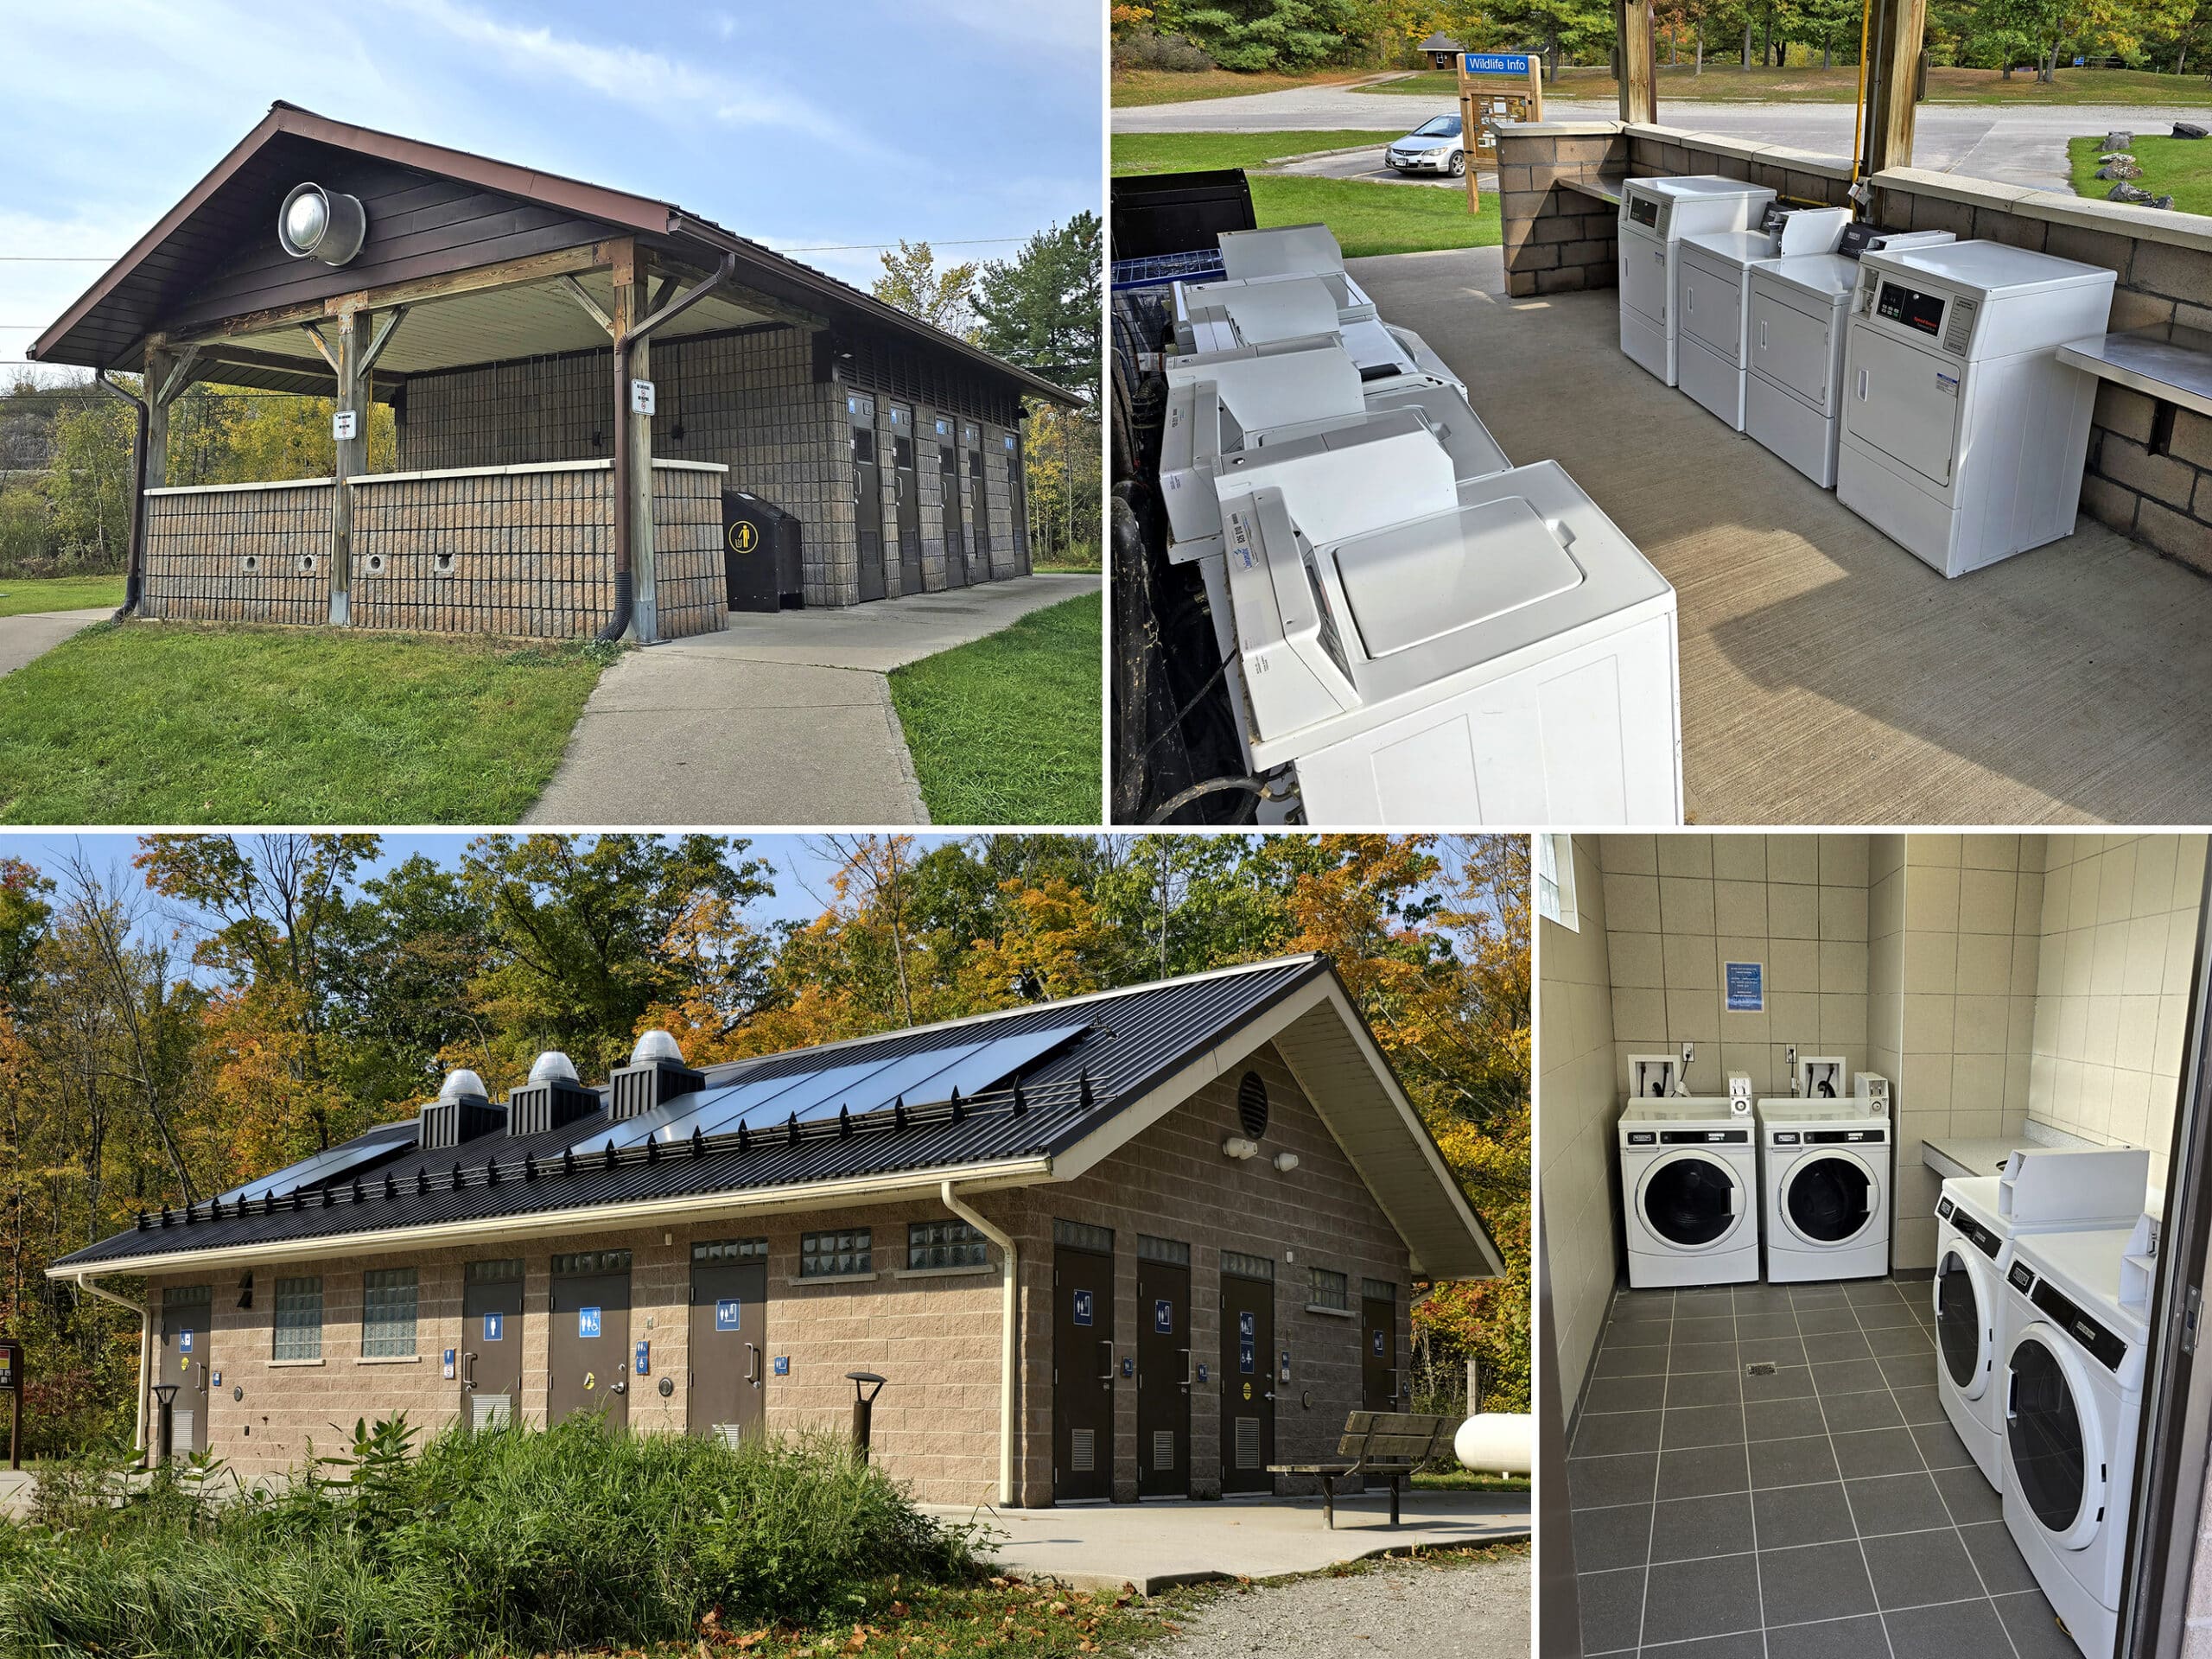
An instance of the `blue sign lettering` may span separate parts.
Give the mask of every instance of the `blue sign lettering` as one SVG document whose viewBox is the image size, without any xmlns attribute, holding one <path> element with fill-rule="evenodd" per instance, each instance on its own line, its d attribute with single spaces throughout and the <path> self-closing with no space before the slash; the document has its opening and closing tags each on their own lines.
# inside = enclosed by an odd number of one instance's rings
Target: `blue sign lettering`
<svg viewBox="0 0 2212 1659">
<path fill-rule="evenodd" d="M 1470 74 L 1527 74 L 1529 71 L 1532 58 L 1527 54 L 1490 54 L 1469 52 L 1463 54 L 1464 73 Z"/>
<path fill-rule="evenodd" d="M 773 1358 L 772 1363 L 773 1375 L 779 1376 L 790 1376 L 791 1363 L 789 1356 L 778 1356 Z"/>
<path fill-rule="evenodd" d="M 1079 1326 L 1089 1327 L 1093 1325 L 1093 1293 L 1086 1289 L 1077 1289 L 1073 1294 L 1073 1323 Z"/>
<path fill-rule="evenodd" d="M 504 1314 L 498 1312 L 486 1313 L 482 1317 L 482 1340 L 488 1343 L 503 1341 L 504 1325 Z"/>
<path fill-rule="evenodd" d="M 1387 1356 L 1386 1332 L 1381 1329 L 1376 1329 L 1372 1333 L 1372 1345 L 1374 1356 L 1380 1357 Z"/>
<path fill-rule="evenodd" d="M 1239 1369 L 1241 1373 L 1250 1374 L 1255 1370 L 1255 1315 L 1249 1310 L 1238 1313 Z"/>
<path fill-rule="evenodd" d="M 1171 1300 L 1161 1299 L 1155 1301 L 1154 1309 L 1155 1332 L 1159 1334 L 1173 1334 L 1173 1304 Z"/>
<path fill-rule="evenodd" d="M 1763 968 L 1759 963 L 1729 962 L 1725 964 L 1726 1010 L 1729 1012 L 1764 1012 Z"/>
<path fill-rule="evenodd" d="M 634 1373 L 641 1376 L 650 1375 L 650 1341 L 641 1339 L 635 1344 Z"/>
<path fill-rule="evenodd" d="M 601 1308 L 594 1306 L 579 1308 L 578 1334 L 581 1339 L 598 1339 L 601 1334 Z"/>
<path fill-rule="evenodd" d="M 1198 1383 L 1203 1385 L 1207 1382 L 1209 1373 L 1207 1365 L 1201 1362 L 1197 1364 L 1196 1370 L 1196 1380 Z"/>
<path fill-rule="evenodd" d="M 180 1337 L 180 1349 L 181 1353 L 189 1354 L 194 1351 L 194 1332 L 191 1329 L 188 1328 L 181 1331 Z"/>
<path fill-rule="evenodd" d="M 741 1328 L 741 1300 L 736 1298 L 719 1299 L 715 1304 L 715 1329 L 719 1332 L 736 1332 Z"/>
</svg>

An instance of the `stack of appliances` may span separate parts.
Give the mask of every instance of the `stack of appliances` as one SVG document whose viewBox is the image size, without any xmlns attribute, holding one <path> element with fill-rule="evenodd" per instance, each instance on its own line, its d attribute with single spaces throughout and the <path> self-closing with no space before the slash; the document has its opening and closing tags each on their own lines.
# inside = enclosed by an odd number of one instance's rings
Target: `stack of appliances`
<svg viewBox="0 0 2212 1659">
<path fill-rule="evenodd" d="M 1628 179 L 1622 182 L 1618 226 L 1620 344 L 1623 353 L 1669 386 L 1677 385 L 1678 321 L 1673 302 L 1681 245 L 1685 237 L 1748 229 L 1756 225 L 1776 197 L 1773 189 L 1713 175 Z"/>
<path fill-rule="evenodd" d="M 1890 1270 L 1891 1124 L 1886 1080 L 1875 1074 L 1858 1073 L 1848 1096 L 1834 1088 L 1846 1065 L 1840 1057 L 1811 1057 L 1798 1062 L 1799 1094 L 1758 1102 L 1767 1281 L 1774 1284 L 1883 1276 Z"/>
<path fill-rule="evenodd" d="M 1755 228 L 1705 232 L 1680 238 L 1675 272 L 1674 315 L 1678 320 L 1677 383 L 1682 391 L 1737 431 L 1745 429 L 1745 366 L 1749 355 L 1751 274 L 1766 263 L 1784 257 L 1827 255 L 1834 250 L 1850 221 L 1849 208 L 1790 208 L 1770 200 Z"/>
<path fill-rule="evenodd" d="M 1757 1148 L 1748 1079 L 1732 1079 L 1728 1096 L 1699 1098 L 1675 1092 L 1681 1086 L 1674 1056 L 1631 1056 L 1631 1073 L 1654 1091 L 1629 1100 L 1617 1129 L 1630 1284 L 1636 1288 L 1755 1282 L 1760 1273 Z"/>
</svg>

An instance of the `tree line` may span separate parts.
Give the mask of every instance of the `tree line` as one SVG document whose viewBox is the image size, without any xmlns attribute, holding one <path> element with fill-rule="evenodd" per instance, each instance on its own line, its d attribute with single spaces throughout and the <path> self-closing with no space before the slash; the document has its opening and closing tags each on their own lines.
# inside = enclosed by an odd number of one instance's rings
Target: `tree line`
<svg viewBox="0 0 2212 1659">
<path fill-rule="evenodd" d="M 1438 1402 L 1463 1395 L 1465 1360 L 1479 1361 L 1491 1406 L 1525 1410 L 1529 1395 L 1529 972 L 1527 842 L 1510 837 L 985 836 L 923 849 L 907 836 L 853 836 L 812 844 L 825 876 L 811 921 L 761 921 L 761 909 L 790 879 L 741 837 L 483 836 L 447 857 L 387 858 L 377 836 L 149 836 L 111 867 L 86 851 L 41 864 L 0 859 L 0 1330 L 30 1342 L 32 1451 L 129 1440 L 138 1333 L 130 1316 L 43 1276 L 52 1260 L 130 1225 L 136 1212 L 204 1198 L 416 1109 L 450 1067 L 471 1067 L 501 1096 L 544 1049 L 564 1050 L 586 1079 L 604 1078 L 644 1028 L 671 1029 L 694 1065 L 779 1051 L 1307 950 L 1328 950 L 1510 1268 L 1502 1282 L 1436 1287 L 1416 1304 L 1417 1382 Z"/>
</svg>

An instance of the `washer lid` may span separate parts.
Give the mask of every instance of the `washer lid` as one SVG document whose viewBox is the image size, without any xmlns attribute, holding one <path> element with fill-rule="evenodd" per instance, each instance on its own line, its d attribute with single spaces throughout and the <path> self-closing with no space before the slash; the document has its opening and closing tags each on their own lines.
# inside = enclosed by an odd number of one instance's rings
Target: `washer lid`
<svg viewBox="0 0 2212 1659">
<path fill-rule="evenodd" d="M 1996 241 L 1974 240 L 1867 251 L 1862 263 L 1882 270 L 1915 271 L 1940 278 L 1973 293 L 2017 292 L 2116 282 L 2114 271 Z"/>
<path fill-rule="evenodd" d="M 1336 558 L 1354 622 L 1368 657 L 1379 659 L 1579 587 L 1586 577 L 1561 538 L 1566 527 L 1548 525 L 1524 497 L 1511 496 L 1357 537 L 1338 545 Z"/>
<path fill-rule="evenodd" d="M 1762 262 L 1755 268 L 1754 283 L 1769 282 L 1792 289 L 1830 307 L 1847 298 L 1857 285 L 1858 263 L 1840 254 L 1825 253 L 1789 257 Z"/>
<path fill-rule="evenodd" d="M 1681 238 L 1679 246 L 1684 258 L 1700 254 L 1706 263 L 1716 263 L 1725 266 L 1745 267 L 1773 257 L 1773 238 L 1762 230 L 1736 230 L 1704 232 Z"/>
</svg>

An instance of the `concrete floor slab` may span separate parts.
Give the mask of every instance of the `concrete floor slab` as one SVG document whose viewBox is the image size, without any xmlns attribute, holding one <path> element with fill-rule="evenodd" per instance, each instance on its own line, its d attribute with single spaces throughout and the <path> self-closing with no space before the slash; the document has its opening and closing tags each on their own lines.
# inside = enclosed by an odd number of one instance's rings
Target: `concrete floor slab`
<svg viewBox="0 0 2212 1659">
<path fill-rule="evenodd" d="M 1531 1527 L 1529 1494 L 1418 1491 L 1403 1497 L 1401 1525 L 1390 1527 L 1387 1494 L 1378 1492 L 1338 1498 L 1336 1529 L 1325 1529 L 1320 1497 L 1071 1505 L 1046 1510 L 983 1511 L 982 1516 L 1002 1538 L 996 1560 L 1002 1569 L 1027 1577 L 1050 1577 L 1082 1588 L 1112 1588 L 1128 1582 L 1147 1594 L 1179 1584 L 1227 1578 L 1265 1578 L 1319 1571 L 1337 1564 L 1408 1548 L 1479 1546 L 1526 1539 Z M 977 1512 L 937 1505 L 931 1511 L 946 1519 Z"/>
<path fill-rule="evenodd" d="M 2084 518 L 2071 537 L 1947 582 L 1766 450 L 1630 363 L 1618 349 L 1618 298 L 1611 289 L 1515 302 L 1503 296 L 1502 254 L 1491 249 L 1353 260 L 1350 266 L 1386 316 L 1418 332 L 1466 378 L 1477 410 L 1516 462 L 1556 459 L 1675 585 L 1678 593 L 1687 801 L 1692 822 L 1732 823 L 2189 823 L 2212 821 L 2212 680 L 2201 672 L 2203 639 L 2212 636 L 2212 582 Z"/>
<path fill-rule="evenodd" d="M 114 607 L 47 613 L 32 613 L 0 618 L 0 676 L 15 671 L 92 624 L 111 616 Z"/>
</svg>

